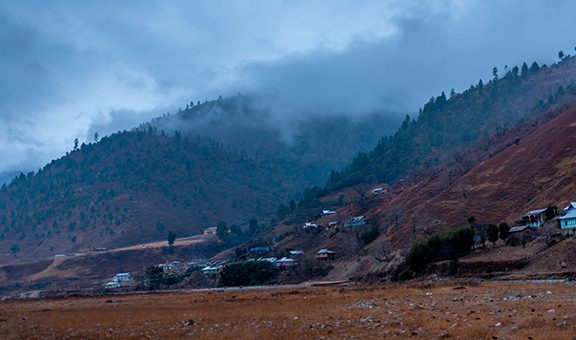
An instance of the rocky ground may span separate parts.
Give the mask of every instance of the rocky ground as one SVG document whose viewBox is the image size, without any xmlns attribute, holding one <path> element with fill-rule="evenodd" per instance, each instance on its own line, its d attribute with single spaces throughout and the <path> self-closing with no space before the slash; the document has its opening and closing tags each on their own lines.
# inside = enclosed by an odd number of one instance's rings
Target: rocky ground
<svg viewBox="0 0 576 340">
<path fill-rule="evenodd" d="M 0 303 L 0 331 L 4 339 L 21 338 L 163 338 L 183 337 L 219 339 L 246 338 L 380 338 L 384 337 L 415 338 L 479 338 L 494 339 L 523 338 L 572 339 L 576 334 L 576 286 L 564 283 L 489 282 L 441 282 L 406 285 L 379 285 L 365 286 L 353 285 L 321 287 L 220 290 L 59 298 L 5 301 Z"/>
</svg>

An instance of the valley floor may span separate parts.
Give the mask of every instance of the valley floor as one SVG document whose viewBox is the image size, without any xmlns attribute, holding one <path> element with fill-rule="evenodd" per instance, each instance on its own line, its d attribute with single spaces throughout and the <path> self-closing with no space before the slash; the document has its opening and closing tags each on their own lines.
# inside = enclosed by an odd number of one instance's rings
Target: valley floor
<svg viewBox="0 0 576 340">
<path fill-rule="evenodd" d="M 568 339 L 576 334 L 576 293 L 574 285 L 562 283 L 544 283 L 488 281 L 480 283 L 444 282 L 432 284 L 420 283 L 409 285 L 361 285 L 310 287 L 281 287 L 268 289 L 193 291 L 24 300 L 0 302 L 0 331 L 4 339 L 21 338 L 173 338 L 184 337 L 214 339 L 321 338 L 380 338 L 384 337 L 415 338 L 528 338 Z"/>
</svg>

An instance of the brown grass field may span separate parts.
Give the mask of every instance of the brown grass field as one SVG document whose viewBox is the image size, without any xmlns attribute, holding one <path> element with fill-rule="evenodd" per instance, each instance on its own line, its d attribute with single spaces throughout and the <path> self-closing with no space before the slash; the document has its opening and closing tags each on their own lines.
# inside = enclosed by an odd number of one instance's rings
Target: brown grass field
<svg viewBox="0 0 576 340">
<path fill-rule="evenodd" d="M 505 282 L 485 282 L 478 284 L 441 283 L 433 286 L 425 284 L 403 285 L 303 287 L 277 287 L 265 289 L 247 289 L 175 292 L 11 301 L 0 302 L 0 330 L 3 339 L 30 338 L 114 338 L 177 338 L 184 337 L 210 339 L 335 338 L 425 338 L 504 339 L 574 339 L 576 335 L 576 287 L 568 284 Z"/>
</svg>

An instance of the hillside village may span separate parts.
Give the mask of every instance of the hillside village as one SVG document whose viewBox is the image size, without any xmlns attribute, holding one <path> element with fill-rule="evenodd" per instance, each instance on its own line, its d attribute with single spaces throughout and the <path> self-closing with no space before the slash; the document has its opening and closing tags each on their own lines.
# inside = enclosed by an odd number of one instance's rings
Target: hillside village
<svg viewBox="0 0 576 340">
<path fill-rule="evenodd" d="M 450 339 L 576 339 L 576 174 L 576 1 L 389 0 L 373 1 L 59 1 L 55 2 L 0 0 L 0 71 L 0 240 L 0 339 Z"/>
<path fill-rule="evenodd" d="M 103 285 L 106 290 L 147 289 L 155 289 L 176 285 L 184 280 L 196 280 L 196 286 L 214 287 L 222 284 L 221 274 L 227 268 L 251 262 L 258 263 L 275 272 L 264 279 L 261 284 L 268 282 L 297 282 L 313 278 L 314 274 L 306 274 L 302 267 L 304 262 L 316 262 L 316 270 L 324 273 L 332 267 L 330 263 L 349 256 L 340 252 L 340 248 L 337 244 L 329 248 L 318 248 L 298 249 L 286 248 L 280 243 L 265 245 L 256 243 L 233 256 L 217 261 L 206 260 L 184 261 L 176 260 L 166 263 L 152 264 L 141 272 L 129 273 L 119 273 Z M 489 251 L 506 247 L 525 247 L 532 242 L 543 240 L 547 245 L 551 246 L 568 238 L 576 238 L 576 202 L 571 202 L 559 211 L 553 204 L 545 208 L 533 209 L 521 216 L 510 226 L 504 222 L 498 224 L 478 224 L 473 216 L 468 219 L 468 225 L 474 230 L 472 247 L 477 252 Z M 359 235 L 368 228 L 372 228 L 370 219 L 364 216 L 346 216 L 337 210 L 324 209 L 301 226 L 295 228 L 294 233 L 307 237 L 314 237 L 322 234 L 326 242 L 337 233 L 343 233 L 351 235 Z M 217 237 L 217 227 L 204 228 L 203 237 L 213 239 Z M 372 200 L 378 200 L 385 191 L 381 188 L 371 189 Z M 282 273 L 280 281 L 271 281 L 278 273 Z M 368 242 L 369 243 L 378 236 L 377 231 Z"/>
<path fill-rule="evenodd" d="M 247 143 L 243 152 L 191 131 L 170 129 L 171 115 L 166 115 L 129 131 L 119 132 L 80 146 L 36 173 L 22 174 L 0 189 L 0 207 L 7 213 L 1 216 L 0 256 L 8 262 L 2 267 L 6 291 L 28 287 L 67 287 L 114 290 L 274 283 L 278 284 L 323 279 L 337 280 L 393 279 L 422 277 L 437 264 L 448 260 L 449 275 L 483 274 L 472 259 L 494 257 L 495 268 L 520 269 L 535 258 L 529 254 L 554 249 L 573 233 L 573 209 L 557 211 L 549 202 L 563 202 L 574 197 L 572 131 L 576 118 L 576 57 L 565 55 L 551 66 L 535 63 L 512 67 L 459 93 L 454 91 L 434 97 L 413 117 L 407 116 L 395 134 L 383 137 L 370 151 L 359 151 L 346 168 L 330 171 L 325 186 L 313 186 L 295 194 L 305 177 L 294 176 L 299 163 L 246 152 L 257 146 Z M 240 95 L 199 104 L 191 104 L 176 115 L 188 123 L 227 109 L 243 116 L 252 104 L 249 96 Z M 505 265 L 497 254 L 510 252 L 518 255 L 517 263 Z M 324 144 L 308 151 L 320 158 Z M 129 273 L 132 280 L 121 281 L 114 275 Z M 431 263 L 416 263 L 418 257 L 426 257 Z M 450 245 L 440 252 L 434 243 Z M 261 273 L 256 278 L 245 273 Z M 367 126 L 354 126 L 359 132 Z"/>
</svg>

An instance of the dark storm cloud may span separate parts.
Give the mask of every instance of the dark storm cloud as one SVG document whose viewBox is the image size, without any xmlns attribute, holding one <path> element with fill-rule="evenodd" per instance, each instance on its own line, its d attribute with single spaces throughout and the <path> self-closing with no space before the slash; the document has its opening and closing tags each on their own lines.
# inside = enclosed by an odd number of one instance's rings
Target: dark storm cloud
<svg viewBox="0 0 576 340">
<path fill-rule="evenodd" d="M 576 23 L 571 17 L 576 11 L 576 3 L 567 0 L 547 1 L 414 0 L 367 1 L 262 1 L 96 1 L 15 1 L 0 3 L 0 170 L 36 167 L 70 149 L 74 137 L 91 142 L 94 131 L 102 134 L 129 128 L 156 115 L 175 110 L 191 100 L 202 100 L 239 92 L 274 93 L 273 100 L 262 104 L 273 107 L 277 119 L 283 123 L 296 118 L 296 114 L 323 114 L 342 113 L 360 116 L 375 111 L 397 114 L 414 113 L 429 97 L 454 88 L 461 90 L 483 78 L 490 78 L 492 67 L 519 64 L 525 61 L 553 62 L 559 49 L 572 53 Z"/>
</svg>

